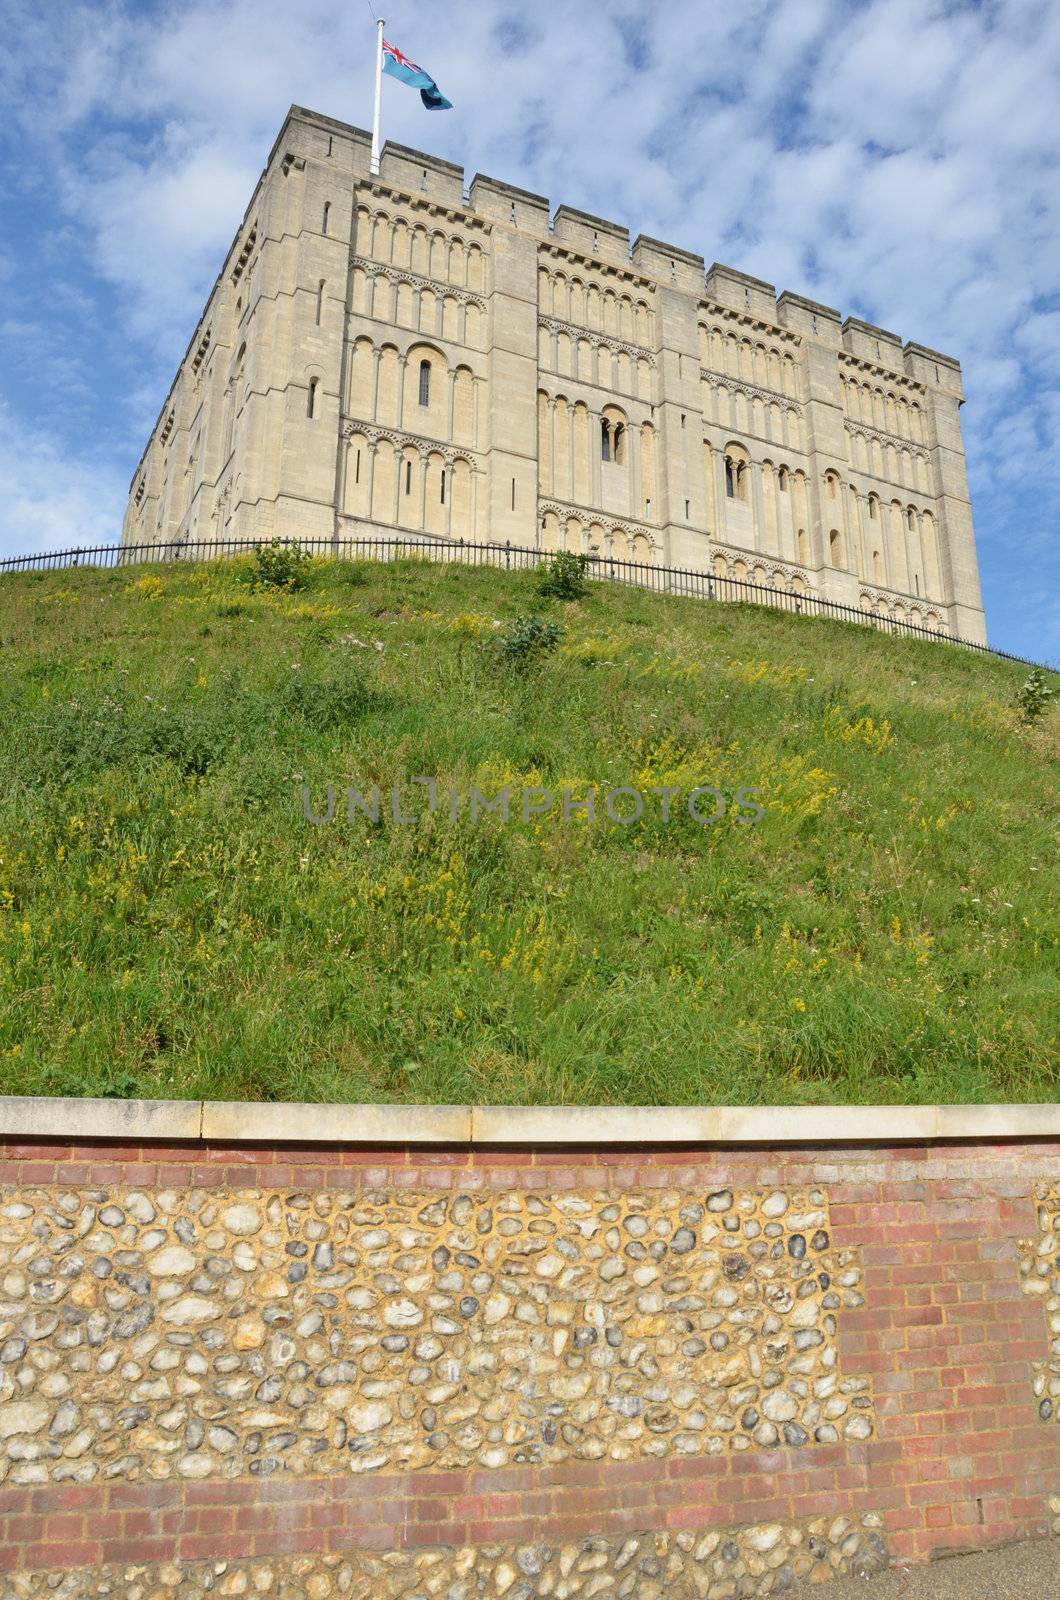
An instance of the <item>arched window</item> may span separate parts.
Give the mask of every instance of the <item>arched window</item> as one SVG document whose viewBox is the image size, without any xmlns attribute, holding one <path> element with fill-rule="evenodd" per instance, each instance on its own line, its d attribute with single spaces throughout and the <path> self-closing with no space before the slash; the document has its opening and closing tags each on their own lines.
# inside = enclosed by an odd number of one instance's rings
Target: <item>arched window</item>
<svg viewBox="0 0 1060 1600">
<path fill-rule="evenodd" d="M 907 526 L 910 531 L 915 531 L 916 523 L 914 508 L 909 507 L 907 513 Z"/>
<path fill-rule="evenodd" d="M 827 496 L 831 499 L 837 498 L 837 480 L 833 474 L 827 474 L 825 480 Z"/>
<path fill-rule="evenodd" d="M 871 520 L 878 520 L 878 500 L 876 496 L 870 494 L 868 503 L 869 507 L 869 516 Z"/>
<path fill-rule="evenodd" d="M 307 414 L 308 418 L 313 419 L 315 415 L 317 389 L 319 380 L 315 377 L 309 379 L 307 403 Z"/>
<path fill-rule="evenodd" d="M 750 466 L 742 447 L 733 445 L 726 454 L 725 465 L 726 494 L 730 498 L 746 501 L 748 497 Z"/>
<path fill-rule="evenodd" d="M 430 403 L 430 388 L 431 366 L 430 361 L 425 359 L 420 362 L 419 371 L 419 406 L 428 407 Z"/>
<path fill-rule="evenodd" d="M 601 420 L 601 459 L 609 463 L 612 459 L 611 438 L 611 423 L 606 417 Z"/>
<path fill-rule="evenodd" d="M 779 470 L 778 481 L 780 492 L 788 492 L 789 475 L 786 467 L 782 466 Z"/>
<path fill-rule="evenodd" d="M 329 227 L 329 219 L 331 207 L 331 201 L 324 203 L 322 221 L 322 233 L 327 236 Z"/>
<path fill-rule="evenodd" d="M 830 556 L 830 563 L 836 567 L 842 567 L 842 543 L 840 534 L 838 530 L 832 529 L 829 536 Z"/>
<path fill-rule="evenodd" d="M 624 458 L 624 446 L 625 430 L 622 424 L 616 424 L 614 428 L 613 441 L 613 458 L 616 463 L 621 464 Z"/>
</svg>

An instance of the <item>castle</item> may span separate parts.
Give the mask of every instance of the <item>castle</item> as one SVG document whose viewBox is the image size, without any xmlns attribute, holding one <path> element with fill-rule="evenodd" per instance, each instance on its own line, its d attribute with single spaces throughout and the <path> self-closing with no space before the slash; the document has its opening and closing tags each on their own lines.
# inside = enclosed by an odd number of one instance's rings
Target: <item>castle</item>
<svg viewBox="0 0 1060 1600">
<path fill-rule="evenodd" d="M 827 307 L 691 253 L 581 212 L 480 174 L 466 188 L 461 167 L 389 142 L 373 177 L 368 132 L 295 106 L 288 114 L 132 481 L 122 543 L 144 545 L 214 539 L 341 538 L 400 533 L 581 550 L 748 579 L 983 641 L 986 637 L 959 415 L 963 385 L 958 361 Z"/>
</svg>

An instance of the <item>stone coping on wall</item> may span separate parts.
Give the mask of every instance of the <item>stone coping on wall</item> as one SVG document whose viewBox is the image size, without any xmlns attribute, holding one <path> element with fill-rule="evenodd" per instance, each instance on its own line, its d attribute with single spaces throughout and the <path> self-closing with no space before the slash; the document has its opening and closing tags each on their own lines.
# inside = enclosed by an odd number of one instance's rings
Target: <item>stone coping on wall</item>
<svg viewBox="0 0 1060 1600">
<path fill-rule="evenodd" d="M 884 1144 L 1048 1138 L 1060 1135 L 1060 1104 L 992 1105 L 729 1107 L 569 1107 L 373 1105 L 95 1099 L 0 1096 L 0 1138 L 66 1138 L 210 1142 L 444 1146 L 542 1146 L 683 1144 L 775 1146 L 840 1143 Z"/>
</svg>

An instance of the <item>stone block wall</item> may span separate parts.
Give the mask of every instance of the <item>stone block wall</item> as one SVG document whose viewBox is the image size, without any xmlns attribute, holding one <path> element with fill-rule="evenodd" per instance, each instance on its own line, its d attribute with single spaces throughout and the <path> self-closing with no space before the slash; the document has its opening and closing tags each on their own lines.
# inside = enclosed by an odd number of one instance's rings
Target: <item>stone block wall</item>
<svg viewBox="0 0 1060 1600">
<path fill-rule="evenodd" d="M 1058 1137 L 813 1145 L 378 1145 L 5 1137 L 0 1119 L 0 1597 L 267 1595 L 399 1600 L 598 1595 L 676 1600 L 778 1594 L 798 1584 L 1060 1530 L 1060 1145 Z"/>
</svg>

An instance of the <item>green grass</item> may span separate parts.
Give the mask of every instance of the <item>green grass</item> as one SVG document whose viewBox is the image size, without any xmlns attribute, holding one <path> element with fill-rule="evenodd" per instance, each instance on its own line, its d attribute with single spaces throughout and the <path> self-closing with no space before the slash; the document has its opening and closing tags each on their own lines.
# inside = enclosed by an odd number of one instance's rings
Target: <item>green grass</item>
<svg viewBox="0 0 1060 1600">
<path fill-rule="evenodd" d="M 1058 1018 L 1055 816 L 1060 717 L 1029 729 L 1011 707 L 1026 668 L 832 622 L 599 586 L 570 605 L 538 597 L 534 577 L 405 561 L 385 566 L 314 564 L 302 593 L 252 592 L 246 560 L 206 566 L 8 576 L 0 579 L 1 719 L 7 752 L 0 801 L 0 1092 L 266 1099 L 574 1103 L 768 1103 L 1033 1100 L 1057 1098 Z M 444 811 L 407 828 L 387 822 L 387 789 L 417 773 L 457 790 L 598 785 L 760 787 L 763 821 L 697 826 L 681 808 L 629 827 L 546 818 L 450 822 Z M 563 627 L 555 653 L 523 670 L 488 644 L 506 624 L 532 613 Z M 384 788 L 382 821 L 346 820 L 342 799 L 347 786 Z M 340 791 L 337 820 L 315 827 L 302 817 L 303 783 L 320 811 L 329 782 Z"/>
</svg>

